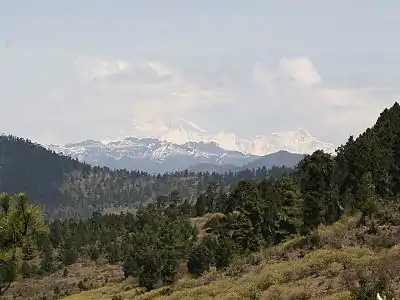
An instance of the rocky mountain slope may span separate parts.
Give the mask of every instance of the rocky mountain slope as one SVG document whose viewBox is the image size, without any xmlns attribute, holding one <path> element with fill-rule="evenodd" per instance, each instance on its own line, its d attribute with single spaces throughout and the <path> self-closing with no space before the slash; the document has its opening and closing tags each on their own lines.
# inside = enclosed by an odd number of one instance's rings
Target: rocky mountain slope
<svg viewBox="0 0 400 300">
<path fill-rule="evenodd" d="M 65 154 L 94 165 L 107 166 L 111 168 L 124 168 L 130 170 L 141 170 L 152 173 L 171 172 L 186 169 L 198 170 L 198 164 L 202 171 L 216 170 L 220 165 L 222 170 L 243 167 L 261 157 L 284 150 L 289 153 L 308 154 L 320 149 L 330 153 L 334 151 L 334 145 L 320 141 L 304 129 L 300 129 L 267 135 L 258 136 L 253 139 L 238 139 L 234 133 L 226 133 L 210 134 L 192 122 L 179 118 L 168 124 L 158 124 L 150 122 L 134 123 L 131 136 L 111 141 L 95 141 L 91 140 L 63 145 L 49 145 L 48 147 L 56 152 Z M 289 154 L 276 160 L 277 165 L 293 166 L 293 160 L 300 160 L 295 156 Z"/>
<path fill-rule="evenodd" d="M 49 146 L 54 152 L 62 153 L 93 165 L 106 166 L 117 169 L 140 170 L 152 173 L 161 173 L 177 171 L 186 169 L 190 166 L 205 163 L 216 165 L 231 165 L 238 166 L 243 165 L 257 158 L 257 156 L 249 155 L 236 151 L 230 151 L 220 148 L 216 143 L 190 142 L 180 145 L 168 141 L 151 138 L 141 138 L 130 137 L 123 140 L 104 144 L 98 141 L 88 141 L 62 146 Z"/>
<path fill-rule="evenodd" d="M 235 171 L 249 169 L 256 169 L 266 167 L 264 168 L 269 169 L 275 166 L 279 167 L 283 166 L 293 168 L 297 165 L 304 156 L 303 154 L 298 154 L 292 153 L 283 150 L 263 156 L 259 157 L 240 167 L 232 165 L 215 165 L 204 163 L 192 166 L 188 169 L 193 172 L 205 172 L 207 171 L 212 172 L 223 173 L 231 171 Z"/>
</svg>

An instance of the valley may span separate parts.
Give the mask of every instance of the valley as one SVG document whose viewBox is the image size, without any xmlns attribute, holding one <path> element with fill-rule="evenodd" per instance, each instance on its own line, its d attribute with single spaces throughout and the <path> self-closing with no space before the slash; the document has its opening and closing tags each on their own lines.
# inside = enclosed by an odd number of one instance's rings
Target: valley
<svg viewBox="0 0 400 300">
<path fill-rule="evenodd" d="M 0 279 L 0 292 L 8 299 L 186 299 L 362 299 L 373 299 L 378 293 L 392 299 L 400 294 L 398 234 L 400 223 L 398 197 L 398 149 L 400 133 L 400 106 L 397 102 L 381 113 L 374 126 L 356 138 L 350 136 L 346 143 L 340 146 L 335 157 L 321 150 L 303 156 L 294 169 L 281 167 L 242 170 L 224 174 L 179 172 L 154 175 L 139 171 L 111 170 L 106 167 L 93 167 L 70 157 L 62 156 L 30 141 L 8 136 L 4 142 L 4 164 L 1 189 L 9 193 L 1 196 L 0 238 L 3 242 L 4 265 L 19 265 L 13 276 Z M 70 208 L 73 213 L 90 206 L 98 208 L 85 217 L 74 214 L 42 220 L 38 208 L 29 204 L 25 195 L 12 190 L 26 191 L 32 202 L 46 206 Z M 131 201 L 147 205 L 137 205 L 135 212 L 107 214 L 98 209 L 101 205 L 108 206 L 117 202 L 123 208 Z M 7 242 L 12 231 L 18 238 L 19 243 Z M 42 199 L 58 195 L 58 204 Z M 140 195 L 146 188 L 150 193 L 146 202 Z M 17 257 L 9 254 L 15 250 L 22 254 Z M 12 178 L 26 178 L 22 183 Z M 191 188 L 198 190 L 194 195 L 189 192 Z"/>
</svg>

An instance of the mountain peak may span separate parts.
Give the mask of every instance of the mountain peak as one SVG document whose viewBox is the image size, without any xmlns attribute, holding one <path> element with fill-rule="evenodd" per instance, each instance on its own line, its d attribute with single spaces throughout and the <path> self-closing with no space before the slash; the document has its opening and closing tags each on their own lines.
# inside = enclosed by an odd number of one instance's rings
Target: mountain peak
<svg viewBox="0 0 400 300">
<path fill-rule="evenodd" d="M 197 142 L 206 140 L 206 131 L 199 126 L 192 122 L 187 120 L 182 117 L 178 117 L 173 119 L 168 122 L 161 122 L 157 123 L 153 121 L 145 120 L 146 121 L 135 120 L 132 124 L 132 132 L 131 136 L 142 138 L 146 137 L 157 138 L 161 140 L 164 140 L 179 144 L 183 144 L 187 142 Z"/>
<path fill-rule="evenodd" d="M 139 138 L 154 138 L 167 141 L 181 145 L 190 142 L 213 142 L 222 148 L 231 151 L 237 151 L 249 155 L 253 155 L 262 156 L 282 150 L 294 153 L 308 154 L 320 149 L 333 154 L 335 148 L 332 144 L 323 142 L 312 136 L 309 131 L 301 127 L 294 130 L 288 130 L 272 133 L 265 135 L 259 135 L 252 138 L 239 139 L 234 133 L 227 133 L 223 132 L 213 133 L 208 133 L 202 128 L 193 122 L 180 116 L 164 123 L 160 122 L 148 121 L 140 122 L 136 121 L 132 123 L 133 127 L 132 136 Z"/>
<path fill-rule="evenodd" d="M 233 165 L 240 166 L 258 158 L 271 154 L 276 153 L 275 157 L 286 157 L 287 152 L 294 153 L 299 155 L 312 153 L 316 150 L 321 149 L 327 152 L 333 152 L 334 148 L 332 144 L 322 142 L 315 138 L 306 130 L 302 128 L 263 135 L 248 139 L 240 139 L 233 133 L 220 132 L 216 134 L 210 134 L 196 124 L 181 117 L 177 117 L 168 122 L 158 122 L 146 120 L 142 121 L 136 119 L 132 124 L 132 134 L 120 140 L 107 139 L 102 141 L 94 141 L 90 140 L 62 146 L 55 146 L 49 147 L 59 152 L 99 165 L 106 165 L 119 168 L 133 168 L 140 169 L 150 172 L 162 172 L 179 170 L 201 163 L 206 163 L 216 165 Z"/>
<path fill-rule="evenodd" d="M 311 133 L 307 130 L 301 127 L 299 127 L 295 130 L 300 134 L 304 136 L 311 137 L 312 137 Z"/>
<path fill-rule="evenodd" d="M 162 148 L 157 148 L 157 153 L 164 151 L 166 156 L 175 151 L 192 151 L 193 147 L 200 147 L 201 151 L 210 152 L 217 151 L 219 154 L 221 149 L 225 151 L 237 152 L 247 156 L 263 156 L 283 150 L 291 153 L 308 154 L 320 149 L 330 153 L 334 153 L 335 148 L 332 144 L 321 141 L 311 135 L 309 131 L 300 127 L 292 131 L 288 130 L 264 135 L 260 135 L 247 139 L 239 138 L 233 133 L 218 132 L 214 134 L 208 133 L 202 128 L 191 121 L 179 116 L 167 122 L 159 122 L 152 120 L 134 120 L 131 125 L 131 134 L 122 139 L 107 139 L 100 141 L 88 141 L 60 146 L 65 151 L 69 151 L 83 153 L 89 148 L 104 147 L 111 149 L 142 149 L 143 153 L 148 152 L 149 155 L 154 155 L 151 153 L 157 145 Z"/>
</svg>

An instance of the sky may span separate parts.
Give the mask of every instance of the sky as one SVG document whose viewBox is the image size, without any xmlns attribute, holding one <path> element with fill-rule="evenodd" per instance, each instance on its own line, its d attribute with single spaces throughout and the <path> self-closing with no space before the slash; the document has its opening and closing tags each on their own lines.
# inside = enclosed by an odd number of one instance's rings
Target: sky
<svg viewBox="0 0 400 300">
<path fill-rule="evenodd" d="M 398 100 L 400 88 L 400 42 L 397 30 L 400 26 L 400 2 L 393 0 L 312 1 L 224 0 L 149 0 L 21 1 L 0 1 L 0 132 L 28 138 L 41 143 L 64 143 L 84 140 L 121 137 L 133 133 L 132 123 L 151 121 L 162 123 L 180 117 L 190 120 L 209 132 L 235 132 L 239 137 L 248 138 L 262 134 L 304 128 L 323 141 L 339 144 L 344 143 L 350 134 L 357 135 L 373 124 L 381 111 Z"/>
</svg>

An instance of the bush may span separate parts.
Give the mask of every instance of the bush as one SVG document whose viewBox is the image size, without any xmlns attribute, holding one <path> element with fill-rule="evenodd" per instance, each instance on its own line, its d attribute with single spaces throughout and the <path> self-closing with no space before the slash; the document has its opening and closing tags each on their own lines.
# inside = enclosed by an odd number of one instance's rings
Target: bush
<svg viewBox="0 0 400 300">
<path fill-rule="evenodd" d="M 26 261 L 24 261 L 21 266 L 21 274 L 24 279 L 27 278 L 31 277 L 33 273 L 33 271 L 31 265 Z"/>
<path fill-rule="evenodd" d="M 170 287 L 166 287 L 166 288 L 161 289 L 159 293 L 161 294 L 159 295 L 166 296 L 172 295 L 173 291 Z"/>
<path fill-rule="evenodd" d="M 78 253 L 76 248 L 72 247 L 64 249 L 63 257 L 62 258 L 63 264 L 67 266 L 75 263 L 78 259 Z"/>
<path fill-rule="evenodd" d="M 359 279 L 359 284 L 357 288 L 356 287 L 353 293 L 356 300 L 364 300 L 375 299 L 377 294 L 378 293 L 386 295 L 390 300 L 393 296 L 389 288 L 389 283 L 387 279 L 382 276 L 383 277 L 381 277 L 374 281 L 369 281 L 368 279 L 364 278 L 363 277 Z"/>
<path fill-rule="evenodd" d="M 193 275 L 195 276 L 199 276 L 200 275 L 206 271 L 208 271 L 212 260 L 212 254 L 210 250 L 205 245 L 201 244 L 200 244 L 193 249 L 190 255 L 189 259 L 187 263 L 188 272 Z"/>
<path fill-rule="evenodd" d="M 92 261 L 96 261 L 98 260 L 100 256 L 100 252 L 98 248 L 96 246 L 92 246 L 89 251 L 90 253 L 90 258 Z"/>
<path fill-rule="evenodd" d="M 61 288 L 57 285 L 54 289 L 54 291 L 55 295 L 59 295 L 61 292 Z"/>
<path fill-rule="evenodd" d="M 85 291 L 89 290 L 89 287 L 87 283 L 87 279 L 86 278 L 83 282 L 81 279 L 78 283 L 78 287 L 80 291 Z"/>
<path fill-rule="evenodd" d="M 137 270 L 139 270 L 139 267 L 135 259 L 131 254 L 124 263 L 123 266 L 124 277 L 125 279 L 131 276 L 134 277 L 135 277 L 139 274 L 137 274 Z"/>
</svg>

